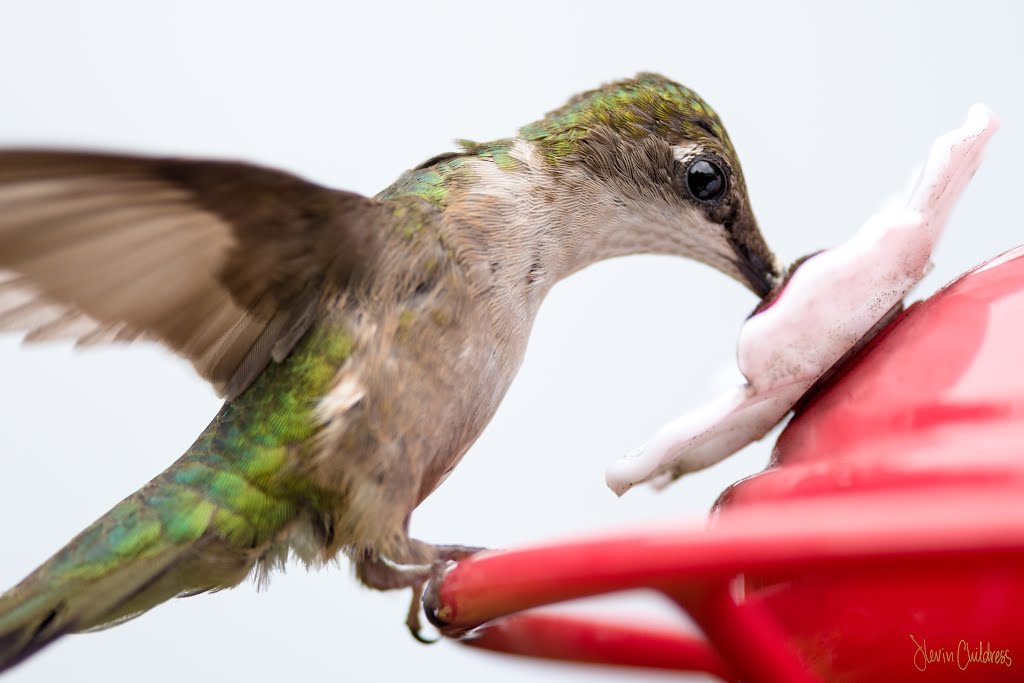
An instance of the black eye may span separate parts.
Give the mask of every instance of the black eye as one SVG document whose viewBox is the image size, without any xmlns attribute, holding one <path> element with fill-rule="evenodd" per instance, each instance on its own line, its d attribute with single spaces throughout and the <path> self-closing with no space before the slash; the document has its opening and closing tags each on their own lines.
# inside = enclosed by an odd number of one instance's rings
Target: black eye
<svg viewBox="0 0 1024 683">
<path fill-rule="evenodd" d="M 726 186 L 725 176 L 721 168 L 715 163 L 706 159 L 699 159 L 690 165 L 687 171 L 687 186 L 693 197 L 701 201 L 712 201 L 721 196 Z"/>
</svg>

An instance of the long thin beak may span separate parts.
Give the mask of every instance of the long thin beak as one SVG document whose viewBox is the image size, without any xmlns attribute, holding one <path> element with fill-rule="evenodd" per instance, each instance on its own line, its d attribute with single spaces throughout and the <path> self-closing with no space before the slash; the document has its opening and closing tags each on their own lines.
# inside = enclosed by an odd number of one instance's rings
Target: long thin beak
<svg viewBox="0 0 1024 683">
<path fill-rule="evenodd" d="M 746 218 L 732 227 L 731 234 L 736 257 L 735 263 L 749 289 L 763 299 L 772 291 L 780 277 L 777 261 L 764 240 L 752 215 L 748 214 Z"/>
<path fill-rule="evenodd" d="M 763 257 L 755 253 L 751 253 L 744 258 L 742 254 L 737 261 L 737 265 L 749 288 L 763 300 L 773 289 L 778 277 L 772 262 L 766 262 Z"/>
</svg>

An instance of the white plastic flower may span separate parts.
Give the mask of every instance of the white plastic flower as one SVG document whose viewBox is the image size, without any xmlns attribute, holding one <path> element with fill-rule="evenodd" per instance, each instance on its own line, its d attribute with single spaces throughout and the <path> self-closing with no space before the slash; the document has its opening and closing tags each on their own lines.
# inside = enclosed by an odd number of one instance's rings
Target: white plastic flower
<svg viewBox="0 0 1024 683">
<path fill-rule="evenodd" d="M 770 307 L 749 319 L 740 331 L 737 353 L 738 367 L 748 382 L 723 396 L 662 426 L 646 444 L 612 464 L 605 475 L 609 487 L 620 495 L 643 481 L 663 486 L 686 473 L 708 467 L 763 436 L 787 414 L 806 391 L 875 328 L 929 270 L 931 256 L 951 208 L 979 166 L 986 143 L 999 126 L 998 118 L 983 104 L 972 105 L 964 125 L 939 137 L 933 144 L 928 157 L 906 199 L 876 212 L 848 242 L 819 254 L 802 264 Z"/>
</svg>

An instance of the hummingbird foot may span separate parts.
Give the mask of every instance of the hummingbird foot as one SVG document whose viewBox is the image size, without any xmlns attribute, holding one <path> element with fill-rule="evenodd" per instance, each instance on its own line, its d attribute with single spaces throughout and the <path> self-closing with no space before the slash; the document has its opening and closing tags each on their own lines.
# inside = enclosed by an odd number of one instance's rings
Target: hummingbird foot
<svg viewBox="0 0 1024 683">
<path fill-rule="evenodd" d="M 410 544 L 419 556 L 431 558 L 429 562 L 413 565 L 399 565 L 367 549 L 356 561 L 356 576 L 367 587 L 383 591 L 409 588 L 413 591 L 405 623 L 411 635 L 421 643 L 432 644 L 439 639 L 424 636 L 420 617 L 421 606 L 425 609 L 428 620 L 440 627 L 443 622 L 439 620 L 435 621 L 434 608 L 423 599 L 426 584 L 436 585 L 450 564 L 481 551 L 486 548 L 457 545 L 432 545 L 412 539 Z"/>
<path fill-rule="evenodd" d="M 456 545 L 428 546 L 434 554 L 434 560 L 429 566 L 426 575 L 422 581 L 413 588 L 413 594 L 407 618 L 406 624 L 414 638 L 425 643 L 435 643 L 439 638 L 427 639 L 422 634 L 420 617 L 421 609 L 431 623 L 442 631 L 442 635 L 451 635 L 441 628 L 444 622 L 437 618 L 438 598 L 435 586 L 439 586 L 447 569 L 454 563 L 486 549 L 487 548 Z"/>
<path fill-rule="evenodd" d="M 430 564 L 405 566 L 395 564 L 376 554 L 366 551 L 356 562 L 356 574 L 361 583 L 373 589 L 383 591 L 409 588 L 413 591 L 405 623 L 411 635 L 420 642 L 430 644 L 438 640 L 423 635 L 420 617 L 420 607 L 424 585 L 430 576 Z"/>
<path fill-rule="evenodd" d="M 454 638 L 458 638 L 465 634 L 466 629 L 453 628 L 445 617 L 445 611 L 441 603 L 440 590 L 445 574 L 453 563 L 487 549 L 461 546 L 436 546 L 439 551 L 437 558 L 430 568 L 430 575 L 422 591 L 422 601 L 423 609 L 428 621 L 440 631 L 443 636 Z"/>
</svg>

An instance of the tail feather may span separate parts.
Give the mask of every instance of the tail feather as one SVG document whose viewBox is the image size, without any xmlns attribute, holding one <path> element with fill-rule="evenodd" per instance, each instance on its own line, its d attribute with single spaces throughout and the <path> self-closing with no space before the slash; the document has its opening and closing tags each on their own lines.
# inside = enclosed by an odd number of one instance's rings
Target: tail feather
<svg viewBox="0 0 1024 683">
<path fill-rule="evenodd" d="M 164 558 L 151 558 L 111 572 L 107 576 L 92 580 L 63 581 L 53 577 L 48 563 L 27 578 L 14 589 L 0 598 L 0 672 L 14 666 L 63 635 L 96 628 L 112 622 L 120 622 L 145 610 L 125 610 L 137 597 L 147 592 L 146 587 L 176 561 L 176 557 L 172 554 Z"/>
<path fill-rule="evenodd" d="M 200 449 L 188 453 L 164 473 L 111 510 L 0 599 L 0 672 L 12 667 L 65 634 L 94 630 L 120 623 L 176 596 L 189 595 L 235 586 L 244 579 L 294 514 L 293 505 L 266 492 L 243 475 Z"/>
<path fill-rule="evenodd" d="M 314 409 L 352 350 L 351 339 L 337 329 L 327 326 L 310 331 L 285 362 L 268 366 L 244 394 L 224 407 L 187 453 L 162 474 L 107 513 L 7 594 L 0 596 L 0 671 L 8 669 L 64 634 L 85 631 L 119 623 L 174 597 L 235 586 L 244 579 L 256 562 L 273 549 L 283 530 L 298 514 L 301 507 L 321 494 L 292 465 L 296 445 L 313 438 L 318 424 Z"/>
<path fill-rule="evenodd" d="M 35 595 L 30 598 L 0 619 L 0 672 L 19 663 L 66 632 L 58 624 L 65 605 L 58 599 L 47 599 L 47 595 Z M 6 610 L 6 601 L 0 601 L 0 609 Z"/>
</svg>

